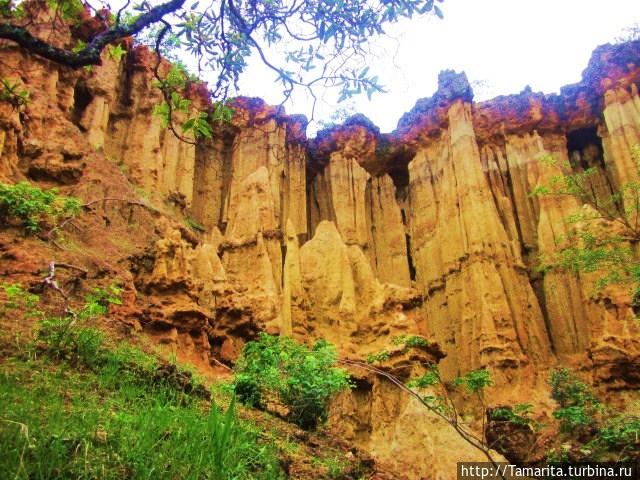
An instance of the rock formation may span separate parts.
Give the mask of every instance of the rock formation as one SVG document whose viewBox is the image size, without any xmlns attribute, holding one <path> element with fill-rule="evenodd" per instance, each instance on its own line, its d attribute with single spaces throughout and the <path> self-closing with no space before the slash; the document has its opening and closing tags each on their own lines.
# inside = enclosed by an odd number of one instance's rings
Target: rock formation
<svg viewBox="0 0 640 480">
<path fill-rule="evenodd" d="M 147 48 L 127 44 L 128 52 L 121 62 L 107 56 L 93 71 L 71 71 L 31 56 L 10 44 L 1 44 L 0 77 L 18 77 L 32 96 L 28 109 L 21 113 L 0 101 L 0 180 L 29 179 L 64 188 L 87 199 L 134 192 L 163 206 L 155 217 L 104 204 L 104 212 L 117 211 L 122 228 L 141 249 L 110 246 L 109 252 L 120 252 L 119 264 L 130 264 L 132 309 L 128 314 L 140 328 L 178 352 L 188 352 L 207 365 L 232 364 L 243 345 L 260 331 L 288 334 L 304 342 L 323 337 L 336 344 L 341 355 L 358 360 L 389 347 L 394 336 L 418 333 L 441 347 L 443 355 L 428 354 L 420 361 L 439 362 L 447 379 L 476 368 L 490 368 L 498 385 L 493 394 L 499 400 L 517 399 L 532 392 L 530 400 L 544 402 L 548 396 L 543 382 L 549 368 L 561 362 L 583 370 L 602 391 L 626 394 L 640 387 L 640 330 L 628 293 L 614 286 L 595 293 L 592 276 L 536 270 L 540 256 L 553 253 L 567 230 L 566 217 L 583 207 L 572 197 L 531 197 L 530 192 L 564 170 L 544 163 L 546 155 L 576 170 L 594 167 L 593 188 L 604 196 L 638 175 L 630 150 L 640 142 L 640 41 L 597 48 L 580 82 L 550 96 L 529 91 L 476 104 L 464 73 L 442 72 L 435 95 L 418 101 L 392 134 L 383 134 L 365 118 L 359 115 L 308 140 L 304 133 L 306 121 L 256 99 L 240 97 L 234 101 L 235 116 L 231 124 L 214 126 L 214 137 L 191 144 L 179 141 L 151 112 L 161 99 L 151 73 L 154 57 Z M 333 422 L 345 437 L 400 469 L 404 462 L 408 479 L 434 475 L 434 458 L 479 459 L 466 444 L 384 380 L 354 370 L 357 388 L 335 402 Z M 202 226 L 203 233 L 175 223 L 175 218 L 188 218 Z M 99 168 L 109 169 L 113 184 L 101 181 Z M 68 41 L 71 33 L 60 31 L 60 42 Z M 131 225 L 140 225 L 141 236 L 131 232 Z M 193 100 L 207 103 L 196 91 Z"/>
</svg>

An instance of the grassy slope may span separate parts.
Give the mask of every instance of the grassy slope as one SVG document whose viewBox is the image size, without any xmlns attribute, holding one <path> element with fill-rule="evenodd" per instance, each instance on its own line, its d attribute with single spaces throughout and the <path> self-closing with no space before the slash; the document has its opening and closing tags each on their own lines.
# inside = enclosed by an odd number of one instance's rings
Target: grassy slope
<svg viewBox="0 0 640 480">
<path fill-rule="evenodd" d="M 5 478 L 63 478 L 144 479 L 148 478 L 277 479 L 283 477 L 274 449 L 258 441 L 259 430 L 254 426 L 237 420 L 233 406 L 224 411 L 197 395 L 185 393 L 181 383 L 171 382 L 169 376 L 158 376 L 156 360 L 131 347 L 123 347 L 113 350 L 104 348 L 84 353 L 77 358 L 67 355 L 58 359 L 55 351 L 30 348 L 21 354 L 4 359 L 0 374 L 0 470 L 9 475 Z"/>
<path fill-rule="evenodd" d="M 0 363 L 0 469 L 8 478 L 27 479 L 81 478 L 86 479 L 196 479 L 364 478 L 367 469 L 342 445 L 320 432 L 310 434 L 265 413 L 235 406 L 221 383 L 213 387 L 213 400 L 198 378 L 185 369 L 163 361 L 125 342 L 107 338 L 101 330 L 88 326 L 101 323 L 102 318 L 93 318 L 70 325 L 70 319 L 47 319 L 38 323 L 28 336 L 25 331 L 19 340 L 2 335 Z M 9 320 L 9 310 L 0 310 L 0 317 Z"/>
</svg>

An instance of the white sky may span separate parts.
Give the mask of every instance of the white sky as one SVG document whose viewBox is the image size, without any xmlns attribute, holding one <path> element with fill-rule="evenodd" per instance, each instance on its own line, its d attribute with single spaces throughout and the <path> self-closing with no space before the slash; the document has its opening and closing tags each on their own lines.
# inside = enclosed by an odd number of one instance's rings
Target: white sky
<svg viewBox="0 0 640 480">
<path fill-rule="evenodd" d="M 374 95 L 370 103 L 364 94 L 352 102 L 355 110 L 368 116 L 385 132 L 393 130 L 402 114 L 410 109 L 419 98 L 431 96 L 436 89 L 438 72 L 444 69 L 465 70 L 470 82 L 483 81 L 485 86 L 476 88 L 475 100 L 487 99 L 498 95 L 518 93 L 528 84 L 536 91 L 555 92 L 563 85 L 578 82 L 594 48 L 622 34 L 622 30 L 640 21 L 640 0 L 446 0 L 440 5 L 444 13 L 444 21 L 434 17 L 406 21 L 386 30 L 392 38 L 375 42 L 378 57 L 369 63 L 371 70 L 378 74 L 388 93 Z M 241 94 L 262 97 L 270 104 L 278 104 L 283 100 L 280 85 L 270 81 L 276 75 L 261 66 L 256 58 L 252 58 L 251 67 L 241 80 Z M 336 108 L 335 93 L 325 92 L 316 107 L 315 119 L 328 120 Z M 287 112 L 311 114 L 311 100 L 299 92 L 294 101 L 285 105 Z M 318 127 L 311 124 L 308 133 L 312 133 Z"/>
</svg>

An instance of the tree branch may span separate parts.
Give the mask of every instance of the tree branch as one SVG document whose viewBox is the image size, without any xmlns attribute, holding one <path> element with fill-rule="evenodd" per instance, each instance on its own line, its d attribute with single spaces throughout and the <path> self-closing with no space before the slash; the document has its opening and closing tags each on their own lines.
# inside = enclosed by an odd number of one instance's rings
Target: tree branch
<svg viewBox="0 0 640 480">
<path fill-rule="evenodd" d="M 165 16 L 181 8 L 186 0 L 170 0 L 147 11 L 130 24 L 126 25 L 117 24 L 109 29 L 93 38 L 89 44 L 81 51 L 75 52 L 62 48 L 55 47 L 31 34 L 26 28 L 8 23 L 0 23 L 0 38 L 13 41 L 30 52 L 57 63 L 74 68 L 78 68 L 89 65 L 99 65 L 101 61 L 100 55 L 107 45 L 123 38 L 134 35 L 150 25 L 160 21 Z"/>
</svg>

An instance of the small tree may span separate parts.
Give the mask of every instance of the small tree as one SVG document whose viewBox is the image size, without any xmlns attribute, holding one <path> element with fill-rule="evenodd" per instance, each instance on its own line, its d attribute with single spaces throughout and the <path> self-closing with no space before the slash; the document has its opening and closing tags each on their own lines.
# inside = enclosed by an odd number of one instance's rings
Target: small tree
<svg viewBox="0 0 640 480">
<path fill-rule="evenodd" d="M 592 186 L 592 178 L 599 173 L 594 167 L 577 172 L 571 172 L 571 165 L 565 165 L 568 173 L 553 176 L 547 184 L 538 186 L 531 194 L 535 196 L 573 196 L 584 208 L 565 220 L 574 227 L 565 237 L 560 239 L 557 252 L 543 254 L 539 270 L 559 269 L 573 271 L 577 273 L 599 273 L 595 286 L 600 289 L 611 284 L 619 284 L 629 287 L 635 306 L 640 306 L 640 263 L 635 248 L 640 240 L 640 181 L 632 180 L 623 184 L 610 196 L 601 198 Z M 640 144 L 632 147 L 632 156 L 635 162 L 637 175 L 640 179 Z M 559 164 L 550 156 L 544 156 L 540 161 L 556 168 Z"/>
<path fill-rule="evenodd" d="M 551 450 L 547 455 L 550 460 L 594 461 L 627 461 L 640 459 L 640 418 L 636 415 L 624 414 L 606 406 L 595 396 L 590 386 L 578 379 L 572 371 L 565 368 L 553 370 L 550 376 L 551 395 L 558 405 L 553 414 L 560 424 L 560 436 L 556 442 L 562 446 Z"/>
<path fill-rule="evenodd" d="M 288 418 L 302 428 L 313 429 L 317 424 L 326 420 L 328 403 L 332 396 L 349 386 L 349 375 L 345 370 L 335 367 L 337 356 L 334 346 L 323 340 L 319 340 L 310 348 L 296 342 L 290 338 L 273 336 L 262 333 L 257 340 L 246 344 L 236 366 L 237 375 L 234 384 L 234 389 L 238 397 L 243 403 L 255 406 L 263 406 L 268 399 L 276 400 L 287 406 L 289 410 Z"/>
</svg>

